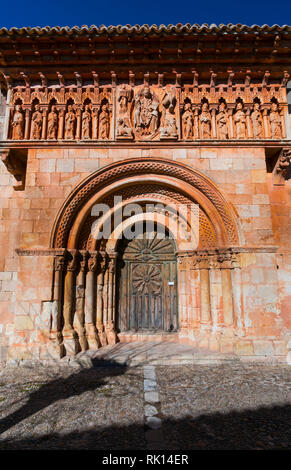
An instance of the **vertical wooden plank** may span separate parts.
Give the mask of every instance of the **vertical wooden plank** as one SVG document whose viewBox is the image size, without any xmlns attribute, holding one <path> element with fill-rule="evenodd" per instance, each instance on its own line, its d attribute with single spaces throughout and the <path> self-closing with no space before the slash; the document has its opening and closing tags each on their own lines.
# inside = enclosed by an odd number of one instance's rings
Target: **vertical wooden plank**
<svg viewBox="0 0 291 470">
<path fill-rule="evenodd" d="M 151 329 L 155 329 L 155 298 L 153 294 L 151 296 L 151 312 L 150 325 Z"/>
</svg>

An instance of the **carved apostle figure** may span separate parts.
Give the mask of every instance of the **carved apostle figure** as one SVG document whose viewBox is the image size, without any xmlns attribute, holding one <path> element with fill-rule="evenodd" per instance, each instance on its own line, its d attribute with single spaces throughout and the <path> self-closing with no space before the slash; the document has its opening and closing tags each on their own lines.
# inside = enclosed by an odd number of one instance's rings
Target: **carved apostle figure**
<svg viewBox="0 0 291 470">
<path fill-rule="evenodd" d="M 234 115 L 234 121 L 236 138 L 239 139 L 245 139 L 246 137 L 246 118 L 245 114 L 243 110 L 243 106 L 241 102 L 238 102 L 236 108 L 237 111 Z"/>
<path fill-rule="evenodd" d="M 15 110 L 13 117 L 12 124 L 12 139 L 15 140 L 19 140 L 23 139 L 24 119 L 24 117 L 20 105 L 16 105 Z"/>
<path fill-rule="evenodd" d="M 158 111 L 159 103 L 157 98 L 148 86 L 144 86 L 135 98 L 134 103 L 134 126 L 138 133 L 142 136 L 148 136 L 155 133 L 158 127 Z"/>
<path fill-rule="evenodd" d="M 117 121 L 117 137 L 122 137 L 127 138 L 133 136 L 132 132 L 132 128 L 130 114 L 129 104 L 132 99 L 132 89 L 126 86 L 122 86 L 119 91 L 119 95 L 118 99 L 119 105 Z"/>
<path fill-rule="evenodd" d="M 280 115 L 278 110 L 278 106 L 277 103 L 273 102 L 271 106 L 271 111 L 269 117 L 271 138 L 277 139 L 281 139 L 282 137 L 282 124 Z"/>
<path fill-rule="evenodd" d="M 65 117 L 65 139 L 74 139 L 74 135 L 75 129 L 76 118 L 75 114 L 73 110 L 73 106 L 69 104 L 68 109 L 68 110 Z"/>
<path fill-rule="evenodd" d="M 105 140 L 109 138 L 110 124 L 110 119 L 108 107 L 108 103 L 102 105 L 101 112 L 99 118 L 99 137 L 103 140 Z"/>
<path fill-rule="evenodd" d="M 254 102 L 254 110 L 251 115 L 251 118 L 253 130 L 253 135 L 255 139 L 259 139 L 263 138 L 263 122 L 262 117 L 260 111 L 260 106 L 258 102 Z"/>
<path fill-rule="evenodd" d="M 160 130 L 160 137 L 168 137 L 177 138 L 178 134 L 178 131 L 176 123 L 176 119 L 174 115 L 173 115 L 168 111 L 167 110 L 164 116 L 163 116 L 161 125 Z"/>
<path fill-rule="evenodd" d="M 39 104 L 36 104 L 34 113 L 32 114 L 31 123 L 31 139 L 35 140 L 39 140 L 41 138 L 42 118 L 42 114 L 40 111 L 40 109 Z"/>
<path fill-rule="evenodd" d="M 82 139 L 90 139 L 90 135 L 91 119 L 91 114 L 89 109 L 89 105 L 85 105 L 85 109 L 82 115 Z"/>
<path fill-rule="evenodd" d="M 219 111 L 216 117 L 217 133 L 218 140 L 219 139 L 227 139 L 228 137 L 228 126 L 227 128 L 228 119 L 227 115 L 226 106 L 224 102 L 221 102 L 219 106 Z"/>
<path fill-rule="evenodd" d="M 187 102 L 184 107 L 184 112 L 182 116 L 183 137 L 188 140 L 193 138 L 193 130 L 194 120 L 191 103 Z"/>
<path fill-rule="evenodd" d="M 56 111 L 56 107 L 57 106 L 53 105 L 49 114 L 48 115 L 48 121 L 47 134 L 47 138 L 50 139 L 56 140 L 57 138 L 57 130 L 58 116 Z"/>
<path fill-rule="evenodd" d="M 200 117 L 200 124 L 201 134 L 200 138 L 203 139 L 211 139 L 211 116 L 209 110 L 208 103 L 204 102 L 202 106 L 202 111 Z"/>
</svg>

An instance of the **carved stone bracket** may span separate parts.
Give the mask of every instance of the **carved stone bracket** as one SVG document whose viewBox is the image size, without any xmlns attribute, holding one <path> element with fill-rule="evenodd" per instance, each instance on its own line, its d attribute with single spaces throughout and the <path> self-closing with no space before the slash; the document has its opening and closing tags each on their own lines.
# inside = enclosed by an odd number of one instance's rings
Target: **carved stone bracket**
<svg viewBox="0 0 291 470">
<path fill-rule="evenodd" d="M 0 149 L 1 159 L 4 164 L 9 172 L 13 175 L 16 180 L 16 184 L 13 185 L 14 189 L 19 191 L 24 190 L 25 184 L 26 169 L 27 157 L 27 150 L 18 150 L 4 149 Z"/>
<path fill-rule="evenodd" d="M 273 184 L 276 185 L 283 185 L 285 184 L 285 180 L 289 179 L 291 176 L 291 150 L 290 148 L 286 148 L 281 151 L 278 159 L 273 171 Z"/>
</svg>

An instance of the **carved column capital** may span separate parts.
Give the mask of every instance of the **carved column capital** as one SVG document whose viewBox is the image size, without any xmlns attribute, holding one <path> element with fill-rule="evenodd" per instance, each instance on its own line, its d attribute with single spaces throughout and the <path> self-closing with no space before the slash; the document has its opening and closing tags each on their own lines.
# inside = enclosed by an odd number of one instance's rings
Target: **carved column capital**
<svg viewBox="0 0 291 470">
<path fill-rule="evenodd" d="M 76 271 L 77 267 L 77 253 L 76 251 L 74 252 L 69 253 L 69 258 L 67 264 L 67 271 L 71 271 L 72 272 Z"/>
<path fill-rule="evenodd" d="M 92 272 L 95 272 L 97 268 L 97 254 L 92 254 L 91 252 L 90 257 L 88 260 L 88 270 Z"/>
<path fill-rule="evenodd" d="M 84 250 L 80 250 L 79 253 L 80 271 L 82 271 L 82 272 L 86 270 L 88 256 L 88 252 Z"/>
<path fill-rule="evenodd" d="M 66 260 L 65 259 L 65 255 L 56 255 L 54 259 L 54 271 L 64 271 L 65 269 L 65 264 Z"/>
</svg>

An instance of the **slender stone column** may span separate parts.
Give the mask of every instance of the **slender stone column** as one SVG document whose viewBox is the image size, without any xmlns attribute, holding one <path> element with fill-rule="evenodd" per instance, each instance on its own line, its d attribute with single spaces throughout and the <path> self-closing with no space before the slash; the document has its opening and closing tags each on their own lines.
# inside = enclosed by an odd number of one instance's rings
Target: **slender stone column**
<svg viewBox="0 0 291 470">
<path fill-rule="evenodd" d="M 248 139 L 249 139 L 253 138 L 253 134 L 251 122 L 250 116 L 251 110 L 250 106 L 248 106 L 246 110 L 246 117 L 247 131 L 247 135 Z"/>
<path fill-rule="evenodd" d="M 213 107 L 209 109 L 211 109 L 211 110 L 212 128 L 212 136 L 215 140 L 217 136 L 216 129 L 216 111 L 215 107 Z"/>
<path fill-rule="evenodd" d="M 98 349 L 100 346 L 100 342 L 98 337 L 96 328 L 95 323 L 95 310 L 96 302 L 95 293 L 96 295 L 95 286 L 95 272 L 97 268 L 97 254 L 95 253 L 90 256 L 88 263 L 88 270 L 86 278 L 85 308 L 85 324 L 87 340 L 90 349 Z"/>
<path fill-rule="evenodd" d="M 98 136 L 98 119 L 99 107 L 94 106 L 92 110 L 92 138 L 93 140 L 97 140 Z"/>
<path fill-rule="evenodd" d="M 199 131 L 198 114 L 199 110 L 198 107 L 195 107 L 194 110 L 194 139 L 199 139 Z"/>
<path fill-rule="evenodd" d="M 42 140 L 44 140 L 46 139 L 47 127 L 47 109 L 43 109 L 42 114 L 42 137 L 41 135 Z"/>
<path fill-rule="evenodd" d="M 65 109 L 60 109 L 59 112 L 59 117 L 58 134 L 58 139 L 63 139 L 64 131 L 64 123 Z"/>
<path fill-rule="evenodd" d="M 200 272 L 200 279 L 201 301 L 201 323 L 204 325 L 210 325 L 211 323 L 211 312 L 210 293 L 210 289 L 209 270 L 207 269 L 201 269 Z"/>
<path fill-rule="evenodd" d="M 232 288 L 232 294 L 233 306 L 234 318 L 235 326 L 242 335 L 245 328 L 243 314 L 242 305 L 241 276 L 241 272 L 239 260 L 239 254 L 233 254 L 232 259 L 232 268 L 231 272 Z"/>
<path fill-rule="evenodd" d="M 27 140 L 29 139 L 30 132 L 30 128 L 31 114 L 30 109 L 26 109 L 25 112 L 25 124 L 24 139 Z"/>
<path fill-rule="evenodd" d="M 59 255 L 54 258 L 54 276 L 53 299 L 52 311 L 51 322 L 51 326 L 50 337 L 53 341 L 57 339 L 60 344 L 62 340 L 61 330 L 62 318 L 62 305 L 63 283 L 63 275 L 65 267 L 65 255 Z"/>
<path fill-rule="evenodd" d="M 115 319 L 114 302 L 113 298 L 115 295 L 115 279 L 116 259 L 116 255 L 115 253 L 109 261 L 108 272 L 108 315 L 106 327 L 106 331 L 108 344 L 115 344 L 117 341 L 117 337 L 115 329 Z"/>
<path fill-rule="evenodd" d="M 79 108 L 77 108 L 76 113 L 77 117 L 76 132 L 76 140 L 80 140 L 81 138 L 81 124 L 82 110 Z"/>
<path fill-rule="evenodd" d="M 211 308 L 211 314 L 212 322 L 217 325 L 218 328 L 221 328 L 223 325 L 223 317 L 222 294 L 222 285 L 221 272 L 219 264 L 214 256 L 211 260 L 209 275 L 210 279 L 210 286 Z"/>
<path fill-rule="evenodd" d="M 108 344 L 107 340 L 104 326 L 103 313 L 104 306 L 103 297 L 104 275 L 104 271 L 105 265 L 103 260 L 100 267 L 100 271 L 97 276 L 97 299 L 96 320 L 96 324 L 99 338 L 102 346 L 104 346 Z"/>
<path fill-rule="evenodd" d="M 283 139 L 286 138 L 286 130 L 285 121 L 284 112 L 284 108 L 280 110 L 281 123 L 282 133 L 282 137 Z"/>
<path fill-rule="evenodd" d="M 270 138 L 269 130 L 268 115 L 268 109 L 265 107 L 263 110 L 263 116 L 264 134 L 265 138 Z"/>
<path fill-rule="evenodd" d="M 85 251 L 80 251 L 80 269 L 76 281 L 76 316 L 75 320 L 76 324 L 76 329 L 78 333 L 80 345 L 82 350 L 83 351 L 88 349 L 88 345 L 86 337 L 85 324 L 85 282 L 86 276 L 87 252 Z"/>
<path fill-rule="evenodd" d="M 221 270 L 222 280 L 222 286 L 223 302 L 224 324 L 227 326 L 233 326 L 234 322 L 233 313 L 232 292 L 232 288 L 231 277 L 230 269 L 223 269 Z"/>
<path fill-rule="evenodd" d="M 233 113 L 234 107 L 233 105 L 229 105 L 228 108 L 228 121 L 229 137 L 230 139 L 234 139 L 235 138 L 234 133 L 233 117 Z"/>
<path fill-rule="evenodd" d="M 76 261 L 76 252 L 73 252 L 71 260 L 69 260 L 67 267 L 67 272 L 65 277 L 64 290 L 64 308 L 63 315 L 64 319 L 63 336 L 64 345 L 66 350 L 67 355 L 76 354 L 79 350 L 79 345 L 76 333 L 73 327 L 74 296 L 75 274 L 77 265 Z"/>
<path fill-rule="evenodd" d="M 104 325 L 106 325 L 108 320 L 108 282 L 109 274 L 108 267 L 107 267 L 104 273 L 104 277 L 103 296 L 103 321 Z"/>
</svg>

